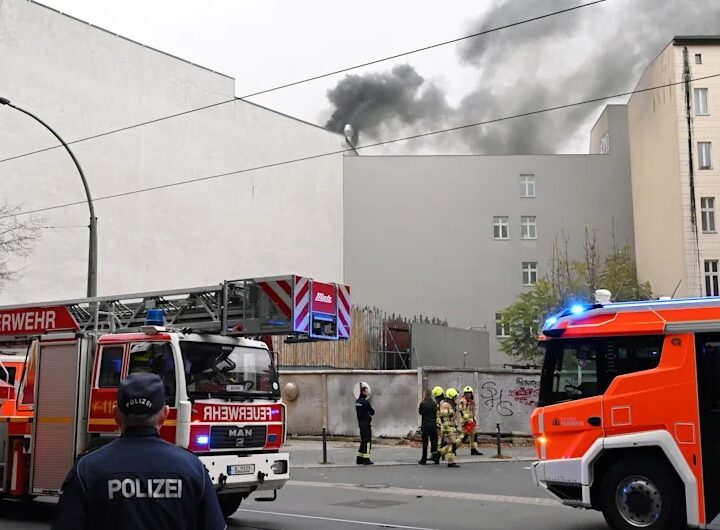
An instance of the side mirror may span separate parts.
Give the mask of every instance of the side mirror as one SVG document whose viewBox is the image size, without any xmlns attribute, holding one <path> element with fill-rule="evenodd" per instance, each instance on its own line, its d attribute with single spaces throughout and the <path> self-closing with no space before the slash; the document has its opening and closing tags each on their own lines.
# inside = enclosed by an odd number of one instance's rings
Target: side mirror
<svg viewBox="0 0 720 530">
<path fill-rule="evenodd" d="M 178 401 L 177 417 L 176 440 L 177 445 L 186 449 L 189 447 L 190 437 L 190 428 L 192 405 L 189 401 Z"/>
</svg>

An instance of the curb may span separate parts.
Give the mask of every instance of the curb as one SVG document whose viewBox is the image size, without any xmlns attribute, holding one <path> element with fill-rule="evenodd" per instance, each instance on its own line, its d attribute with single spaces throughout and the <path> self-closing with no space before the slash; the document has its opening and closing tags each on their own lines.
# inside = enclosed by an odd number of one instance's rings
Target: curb
<svg viewBox="0 0 720 530">
<path fill-rule="evenodd" d="M 291 469 L 316 469 L 337 468 L 384 467 L 407 466 L 419 466 L 418 462 L 406 462 L 396 461 L 376 462 L 371 466 L 365 466 L 347 463 L 335 464 L 336 463 L 320 464 L 293 465 L 291 459 Z M 536 458 L 524 457 L 512 457 L 502 458 L 484 457 L 486 458 L 456 460 L 458 464 L 498 463 L 525 462 L 533 462 L 537 460 Z M 428 464 L 429 467 L 433 467 L 444 468 L 443 464 L 436 466 L 432 464 Z"/>
</svg>

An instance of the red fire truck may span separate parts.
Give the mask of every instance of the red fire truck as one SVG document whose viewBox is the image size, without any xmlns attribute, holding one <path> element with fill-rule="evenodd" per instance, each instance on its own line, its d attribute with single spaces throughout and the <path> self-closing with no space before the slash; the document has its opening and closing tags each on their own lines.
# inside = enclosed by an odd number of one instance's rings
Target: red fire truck
<svg viewBox="0 0 720 530">
<path fill-rule="evenodd" d="M 565 505 L 601 510 L 613 529 L 639 529 L 720 528 L 720 385 L 720 298 L 704 298 L 586 305 L 576 305 L 546 320 L 540 347 L 544 355 L 538 407 L 530 417 L 539 460 L 533 466 L 535 481 Z"/>
<path fill-rule="evenodd" d="M 11 350 L 16 355 L 0 357 L 0 496 L 20 498 L 58 494 L 65 476 L 79 456 L 117 438 L 119 430 L 111 415 L 119 381 L 128 374 L 140 371 L 158 373 L 164 380 L 170 415 L 160 432 L 163 438 L 199 455 L 217 489 L 224 514 L 231 515 L 251 492 L 272 492 L 272 496 L 256 500 L 274 500 L 289 477 L 289 455 L 281 451 L 286 435 L 285 407 L 281 401 L 277 357 L 270 351 L 271 335 L 283 335 L 294 341 L 339 340 L 350 338 L 350 294 L 348 286 L 322 283 L 298 276 L 277 277 L 226 281 L 216 286 L 16 306 L 0 307 L 0 351 Z"/>
</svg>

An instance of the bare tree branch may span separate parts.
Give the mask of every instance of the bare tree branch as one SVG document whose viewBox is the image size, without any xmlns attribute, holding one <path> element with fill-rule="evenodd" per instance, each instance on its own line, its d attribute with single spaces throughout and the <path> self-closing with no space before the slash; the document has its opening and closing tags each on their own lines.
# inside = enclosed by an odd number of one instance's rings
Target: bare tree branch
<svg viewBox="0 0 720 530">
<path fill-rule="evenodd" d="M 0 218 L 5 217 L 5 219 L 0 219 L 0 288 L 17 276 L 18 271 L 10 267 L 10 259 L 14 256 L 29 256 L 33 243 L 39 238 L 40 218 L 19 218 L 13 215 L 21 211 L 23 205 L 11 206 L 6 203 L 0 203 Z"/>
</svg>

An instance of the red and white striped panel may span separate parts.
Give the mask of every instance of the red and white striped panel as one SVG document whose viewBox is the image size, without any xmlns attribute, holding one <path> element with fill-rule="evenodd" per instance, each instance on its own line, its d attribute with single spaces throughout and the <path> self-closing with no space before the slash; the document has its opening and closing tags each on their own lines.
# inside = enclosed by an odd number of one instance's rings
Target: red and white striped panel
<svg viewBox="0 0 720 530">
<path fill-rule="evenodd" d="M 310 282 L 308 278 L 295 276 L 295 294 L 294 317 L 294 331 L 301 333 L 310 333 Z"/>
<path fill-rule="evenodd" d="M 292 309 L 293 305 L 292 300 L 292 286 L 290 280 L 276 280 L 272 281 L 257 282 L 260 287 L 270 298 L 283 315 L 290 321 L 292 318 Z"/>
<path fill-rule="evenodd" d="M 338 338 L 350 338 L 352 321 L 351 318 L 351 309 L 350 286 L 337 284 L 338 302 L 338 317 L 337 322 Z"/>
</svg>

